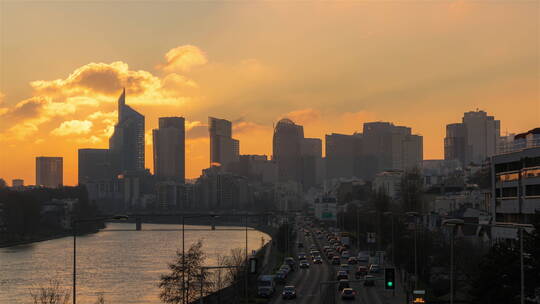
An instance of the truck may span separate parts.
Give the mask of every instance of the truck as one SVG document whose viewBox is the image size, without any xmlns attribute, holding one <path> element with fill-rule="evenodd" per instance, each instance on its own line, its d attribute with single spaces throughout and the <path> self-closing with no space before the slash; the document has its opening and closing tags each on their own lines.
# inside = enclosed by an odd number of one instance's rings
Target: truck
<svg viewBox="0 0 540 304">
<path fill-rule="evenodd" d="M 260 297 L 270 298 L 274 293 L 275 291 L 275 284 L 274 275 L 260 275 L 257 280 L 257 295 Z"/>
</svg>

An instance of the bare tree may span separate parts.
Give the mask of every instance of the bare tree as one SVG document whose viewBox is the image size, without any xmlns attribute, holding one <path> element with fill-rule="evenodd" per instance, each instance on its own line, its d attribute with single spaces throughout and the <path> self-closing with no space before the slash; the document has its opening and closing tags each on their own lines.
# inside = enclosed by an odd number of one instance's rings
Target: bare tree
<svg viewBox="0 0 540 304">
<path fill-rule="evenodd" d="M 47 286 L 41 286 L 36 289 L 38 290 L 30 290 L 30 294 L 33 300 L 33 304 L 68 304 L 70 297 L 70 290 L 62 287 L 60 280 L 56 279 L 50 279 Z"/>
<path fill-rule="evenodd" d="M 161 288 L 160 299 L 164 302 L 174 304 L 181 303 L 185 296 L 189 303 L 197 299 L 200 294 L 201 288 L 204 293 L 212 290 L 212 283 L 208 278 L 209 276 L 208 271 L 203 271 L 203 267 L 206 256 L 202 248 L 203 244 L 200 239 L 197 243 L 191 245 L 188 251 L 183 256 L 182 252 L 177 251 L 174 263 L 169 264 L 170 273 L 165 275 L 161 275 L 159 286 Z M 203 285 L 201 287 L 201 281 Z"/>
</svg>

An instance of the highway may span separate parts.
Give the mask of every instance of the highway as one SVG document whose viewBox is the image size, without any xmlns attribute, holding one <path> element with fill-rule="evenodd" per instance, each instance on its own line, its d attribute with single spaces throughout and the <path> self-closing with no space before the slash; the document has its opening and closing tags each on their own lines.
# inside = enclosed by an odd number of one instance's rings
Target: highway
<svg viewBox="0 0 540 304">
<path fill-rule="evenodd" d="M 296 287 L 297 299 L 283 300 L 281 294 L 284 285 L 279 285 L 273 298 L 270 303 L 280 304 L 284 303 L 313 304 L 318 303 L 322 304 L 349 303 L 376 304 L 385 304 L 379 295 L 380 292 L 388 292 L 383 289 L 384 281 L 375 281 L 378 286 L 366 287 L 360 282 L 351 282 L 351 286 L 356 292 L 356 296 L 355 300 L 342 300 L 340 294 L 337 289 L 337 285 L 328 286 L 330 285 L 321 286 L 321 282 L 336 281 L 336 275 L 339 265 L 332 265 L 327 261 L 322 249 L 326 245 L 330 245 L 327 241 L 325 234 L 318 238 L 316 232 L 317 227 L 310 229 L 303 225 L 297 232 L 297 237 L 294 243 L 293 256 L 298 263 L 297 257 L 299 252 L 303 252 L 307 254 L 310 265 L 309 269 L 304 269 L 298 268 L 288 276 L 286 285 L 292 285 Z M 312 245 L 316 246 L 317 250 L 321 251 L 323 259 L 323 264 L 313 264 L 309 252 Z M 355 280 L 354 275 L 354 271 L 358 265 L 351 265 L 352 270 L 349 275 L 349 281 Z M 378 274 L 374 274 L 378 279 L 383 279 L 383 271 Z M 298 241 L 304 244 L 304 248 L 297 248 Z M 309 237 L 302 230 L 308 229 Z M 342 264 L 347 262 L 342 259 Z"/>
</svg>

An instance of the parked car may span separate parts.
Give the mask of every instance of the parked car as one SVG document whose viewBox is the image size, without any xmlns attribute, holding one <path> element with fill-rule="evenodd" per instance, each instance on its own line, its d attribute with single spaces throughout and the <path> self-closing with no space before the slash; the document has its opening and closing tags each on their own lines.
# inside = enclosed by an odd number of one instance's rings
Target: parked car
<svg viewBox="0 0 540 304">
<path fill-rule="evenodd" d="M 289 285 L 290 286 L 285 286 L 282 293 L 282 298 L 285 299 L 292 299 L 296 298 L 296 291 L 295 286 Z"/>
<path fill-rule="evenodd" d="M 355 298 L 356 292 L 351 288 L 343 288 L 343 290 L 341 292 L 341 298 L 344 300 L 354 300 Z"/>
</svg>

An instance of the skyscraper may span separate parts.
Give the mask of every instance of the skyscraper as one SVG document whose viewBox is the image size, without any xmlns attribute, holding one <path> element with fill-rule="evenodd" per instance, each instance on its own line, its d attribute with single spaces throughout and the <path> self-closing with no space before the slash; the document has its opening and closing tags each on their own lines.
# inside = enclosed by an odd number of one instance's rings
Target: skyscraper
<svg viewBox="0 0 540 304">
<path fill-rule="evenodd" d="M 87 182 L 103 181 L 112 178 L 113 174 L 111 166 L 111 162 L 110 151 L 107 149 L 78 149 L 78 183 L 81 185 L 89 183 Z"/>
<path fill-rule="evenodd" d="M 305 138 L 301 140 L 301 144 L 302 170 L 301 182 L 304 190 L 308 190 L 310 188 L 322 183 L 324 178 L 323 168 L 322 153 L 322 143 L 321 139 L 317 138 Z"/>
<path fill-rule="evenodd" d="M 346 178 L 357 177 L 361 177 L 358 169 L 362 150 L 362 134 L 357 134 L 349 135 L 333 133 L 325 136 L 326 156 L 326 178 L 331 179 L 343 177 Z"/>
<path fill-rule="evenodd" d="M 161 117 L 159 120 L 159 129 L 153 129 L 153 146 L 154 168 L 154 174 L 158 180 L 166 180 L 184 183 L 185 179 L 185 119 L 182 117 Z"/>
<path fill-rule="evenodd" d="M 487 158 L 497 153 L 497 146 L 500 139 L 500 120 L 495 120 L 493 116 L 488 116 L 486 112 L 478 110 L 464 113 L 461 123 L 449 124 L 446 129 L 447 133 L 445 139 L 445 160 L 456 159 L 461 161 L 462 165 L 467 165 L 471 163 L 480 164 Z"/>
<path fill-rule="evenodd" d="M 145 142 L 145 117 L 125 104 L 125 88 L 118 100 L 118 121 L 114 128 L 114 132 L 109 141 L 109 148 L 111 152 L 113 172 L 116 174 L 128 171 L 143 171 L 145 166 L 145 152 L 144 148 Z"/>
<path fill-rule="evenodd" d="M 209 117 L 210 154 L 210 165 L 219 165 L 225 168 L 232 162 L 235 162 L 239 160 L 239 141 L 232 138 L 232 123 L 228 120 Z"/>
<path fill-rule="evenodd" d="M 302 174 L 302 161 L 301 157 L 302 147 L 302 143 L 304 136 L 303 126 L 297 125 L 289 119 L 284 118 L 277 123 L 274 130 L 273 141 L 273 158 L 278 167 L 278 177 L 280 181 L 295 181 L 300 182 Z"/>
<path fill-rule="evenodd" d="M 63 157 L 36 157 L 36 186 L 40 186 L 50 188 L 57 188 L 63 185 Z"/>
</svg>

